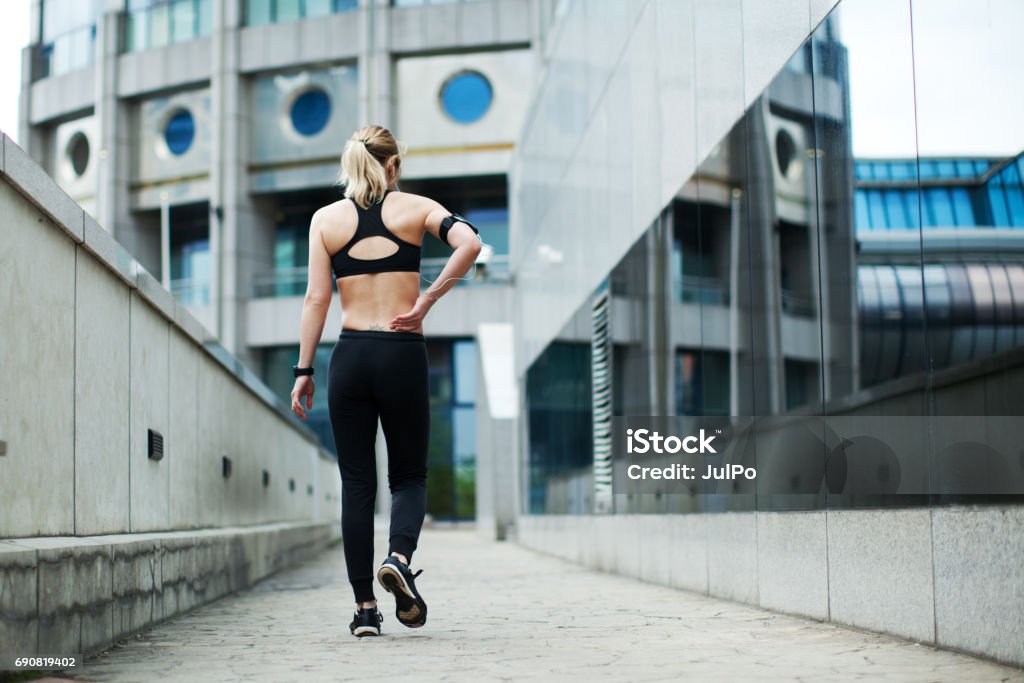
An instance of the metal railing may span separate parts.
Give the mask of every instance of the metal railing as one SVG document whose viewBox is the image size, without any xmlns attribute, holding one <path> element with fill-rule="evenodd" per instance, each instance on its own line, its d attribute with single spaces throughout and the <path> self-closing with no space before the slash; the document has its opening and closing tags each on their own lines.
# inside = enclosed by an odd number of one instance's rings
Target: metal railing
<svg viewBox="0 0 1024 683">
<path fill-rule="evenodd" d="M 716 278 L 682 275 L 674 282 L 676 300 L 685 303 L 699 303 L 711 305 L 729 305 L 729 294 L 728 290 L 722 281 Z"/>
<path fill-rule="evenodd" d="M 798 317 L 814 318 L 816 315 L 816 308 L 814 300 L 806 296 L 802 296 L 786 290 L 781 290 L 781 306 L 783 313 Z"/>
<path fill-rule="evenodd" d="M 170 290 L 173 296 L 185 306 L 205 306 L 210 304 L 211 294 L 211 281 L 207 278 L 188 278 L 173 280 L 170 283 Z"/>
</svg>

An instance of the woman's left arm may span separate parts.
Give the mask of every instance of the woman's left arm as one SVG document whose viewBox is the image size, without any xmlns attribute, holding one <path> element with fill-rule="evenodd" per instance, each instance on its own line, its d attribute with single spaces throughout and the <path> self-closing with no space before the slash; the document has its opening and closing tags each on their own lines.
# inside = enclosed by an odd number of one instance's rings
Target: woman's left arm
<svg viewBox="0 0 1024 683">
<path fill-rule="evenodd" d="M 333 284 L 330 257 L 324 244 L 321 231 L 323 219 L 321 211 L 314 214 L 311 224 L 309 239 L 308 285 L 304 299 L 300 322 L 300 344 L 299 357 L 297 365 L 302 368 L 312 367 L 316 349 L 320 341 L 333 294 Z M 312 409 L 315 386 L 312 376 L 299 376 L 296 380 L 291 393 L 292 411 L 302 419 L 307 419 L 306 409 Z"/>
</svg>

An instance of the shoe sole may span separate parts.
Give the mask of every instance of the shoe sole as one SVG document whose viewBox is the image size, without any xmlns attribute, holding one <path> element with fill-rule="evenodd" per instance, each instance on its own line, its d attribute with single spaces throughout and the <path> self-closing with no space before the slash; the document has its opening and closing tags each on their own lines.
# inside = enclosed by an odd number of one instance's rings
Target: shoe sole
<svg viewBox="0 0 1024 683">
<path fill-rule="evenodd" d="M 352 631 L 353 635 L 358 637 L 371 636 L 380 636 L 380 629 L 375 627 L 369 626 L 361 626 L 356 628 Z"/>
<path fill-rule="evenodd" d="M 404 625 L 411 628 L 419 628 L 425 624 L 426 606 L 422 599 L 418 600 L 406 583 L 400 572 L 391 566 L 383 566 L 378 571 L 377 576 L 378 580 L 387 591 L 395 596 L 396 602 L 396 617 Z"/>
</svg>

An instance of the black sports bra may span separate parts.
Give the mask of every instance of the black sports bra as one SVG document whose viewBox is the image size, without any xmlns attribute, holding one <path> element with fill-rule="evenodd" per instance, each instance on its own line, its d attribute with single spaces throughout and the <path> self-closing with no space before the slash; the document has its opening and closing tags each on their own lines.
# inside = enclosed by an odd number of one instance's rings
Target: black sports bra
<svg viewBox="0 0 1024 683">
<path fill-rule="evenodd" d="M 365 209 L 355 202 L 358 218 L 357 229 L 348 243 L 332 256 L 331 260 L 335 278 L 361 274 L 387 272 L 419 272 L 421 247 L 403 240 L 387 229 L 381 218 L 381 209 L 385 198 L 391 190 L 386 190 L 382 199 Z M 396 252 L 384 257 L 372 259 L 360 259 L 349 256 L 349 252 L 356 243 L 362 239 L 375 236 L 385 238 L 395 243 L 398 248 Z"/>
</svg>

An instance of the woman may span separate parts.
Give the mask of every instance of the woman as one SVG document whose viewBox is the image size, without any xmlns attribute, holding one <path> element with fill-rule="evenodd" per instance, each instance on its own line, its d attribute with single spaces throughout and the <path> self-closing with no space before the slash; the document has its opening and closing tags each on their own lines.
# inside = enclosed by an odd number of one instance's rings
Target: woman
<svg viewBox="0 0 1024 683">
<path fill-rule="evenodd" d="M 309 242 L 309 280 L 301 317 L 300 351 L 291 398 L 293 411 L 303 420 L 313 403 L 312 363 L 332 296 L 332 273 L 337 282 L 343 314 L 342 331 L 330 358 L 327 382 L 328 407 L 342 477 L 342 534 L 348 577 L 355 595 L 356 611 L 349 630 L 356 636 L 379 635 L 381 619 L 373 591 L 373 519 L 377 482 L 374 445 L 379 417 L 387 443 L 389 484 L 392 500 L 388 556 L 377 572 L 377 580 L 396 597 L 396 618 L 408 627 L 418 628 L 426 622 L 427 606 L 416 588 L 409 564 L 416 548 L 425 513 L 429 413 L 427 355 L 422 323 L 429 310 L 472 266 L 481 248 L 476 228 L 429 198 L 398 191 L 401 157 L 397 141 L 387 129 L 369 125 L 356 131 L 346 144 L 342 155 L 340 180 L 345 184 L 345 199 L 321 208 L 312 217 Z M 455 249 L 436 282 L 420 293 L 419 261 L 425 232 L 446 242 Z"/>
</svg>

